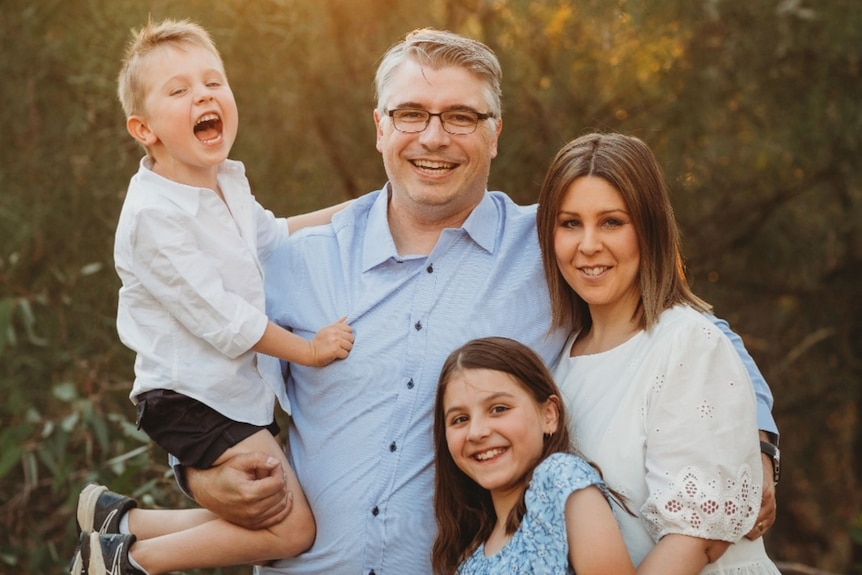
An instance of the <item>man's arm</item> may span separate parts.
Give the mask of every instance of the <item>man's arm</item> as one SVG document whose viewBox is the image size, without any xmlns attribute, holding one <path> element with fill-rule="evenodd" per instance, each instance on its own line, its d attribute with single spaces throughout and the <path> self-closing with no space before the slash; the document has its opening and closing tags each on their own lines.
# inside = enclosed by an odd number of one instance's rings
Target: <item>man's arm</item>
<svg viewBox="0 0 862 575">
<path fill-rule="evenodd" d="M 317 210 L 313 212 L 291 216 L 287 218 L 287 223 L 290 233 L 294 233 L 306 227 L 329 224 L 333 215 L 351 204 L 354 200 L 347 200 L 347 201 L 328 207 Z"/>
</svg>

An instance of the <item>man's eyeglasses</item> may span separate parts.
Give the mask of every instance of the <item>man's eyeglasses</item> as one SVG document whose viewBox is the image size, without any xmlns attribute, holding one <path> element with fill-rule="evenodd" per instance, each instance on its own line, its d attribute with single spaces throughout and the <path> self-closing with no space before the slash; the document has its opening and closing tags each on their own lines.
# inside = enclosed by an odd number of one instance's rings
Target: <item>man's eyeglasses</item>
<svg viewBox="0 0 862 575">
<path fill-rule="evenodd" d="M 404 133 L 416 133 L 424 131 L 428 126 L 432 117 L 439 117 L 444 130 L 453 135 L 468 135 L 474 133 L 477 128 L 479 122 L 495 116 L 489 113 L 481 113 L 470 110 L 454 110 L 437 113 L 433 113 L 420 109 L 396 109 L 385 111 L 388 116 L 392 118 L 395 129 Z"/>
</svg>

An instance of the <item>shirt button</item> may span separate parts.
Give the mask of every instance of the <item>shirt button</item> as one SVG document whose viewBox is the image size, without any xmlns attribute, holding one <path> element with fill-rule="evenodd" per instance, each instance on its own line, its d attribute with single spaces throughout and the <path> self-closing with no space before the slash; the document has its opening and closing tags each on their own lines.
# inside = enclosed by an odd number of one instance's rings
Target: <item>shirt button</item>
<svg viewBox="0 0 862 575">
<path fill-rule="evenodd" d="M 409 389 L 413 389 L 415 384 L 414 383 L 413 379 L 411 378 L 407 383 L 407 388 Z"/>
<path fill-rule="evenodd" d="M 433 264 L 430 264 L 426 269 L 427 273 L 433 273 Z"/>
<path fill-rule="evenodd" d="M 417 331 L 418 331 L 422 329 L 422 326 L 421 321 L 417 321 L 414 326 Z"/>
<path fill-rule="evenodd" d="M 389 447 L 389 448 L 391 452 L 395 452 L 397 448 L 396 442 L 392 442 Z"/>
<path fill-rule="evenodd" d="M 372 514 L 373 516 L 377 516 L 379 513 L 379 509 L 376 505 L 372 510 Z"/>
</svg>

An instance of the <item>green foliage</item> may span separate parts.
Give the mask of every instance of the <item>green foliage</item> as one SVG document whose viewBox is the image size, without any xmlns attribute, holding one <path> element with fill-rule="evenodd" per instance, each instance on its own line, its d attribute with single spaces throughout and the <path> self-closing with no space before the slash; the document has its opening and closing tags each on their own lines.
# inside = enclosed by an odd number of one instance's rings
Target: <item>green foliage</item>
<svg viewBox="0 0 862 575">
<path fill-rule="evenodd" d="M 684 237 L 689 275 L 696 290 L 741 332 L 774 391 L 786 470 L 778 491 L 780 519 L 766 541 L 772 556 L 843 573 L 862 563 L 860 479 L 862 306 L 858 296 L 862 263 L 862 78 L 862 14 L 850 0 L 820 3 L 803 0 L 581 0 L 256 0 L 202 1 L 4 0 L 0 16 L 0 129 L 0 384 L 0 572 L 43 573 L 63 569 L 74 546 L 73 510 L 79 488 L 90 479 L 140 498 L 145 505 L 184 506 L 164 459 L 134 427 L 129 397 L 133 357 L 118 341 L 114 327 L 118 281 L 112 270 L 113 232 L 124 192 L 142 152 L 126 134 L 113 86 L 128 31 L 151 18 L 190 17 L 210 29 L 224 57 L 242 120 L 233 156 L 245 163 L 258 199 L 278 214 L 292 214 L 335 203 L 380 187 L 385 181 L 372 123 L 374 69 L 384 50 L 407 31 L 424 26 L 448 28 L 482 39 L 497 51 L 504 68 L 504 130 L 490 183 L 523 203 L 534 202 L 546 166 L 561 144 L 589 130 L 616 130 L 640 136 L 655 149 L 665 168 Z"/>
</svg>

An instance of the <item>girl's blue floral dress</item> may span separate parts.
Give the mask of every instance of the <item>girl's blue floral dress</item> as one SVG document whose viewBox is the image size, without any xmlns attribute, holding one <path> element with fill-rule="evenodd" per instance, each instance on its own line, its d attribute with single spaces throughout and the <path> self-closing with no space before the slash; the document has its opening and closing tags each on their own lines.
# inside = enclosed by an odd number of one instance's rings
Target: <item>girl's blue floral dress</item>
<svg viewBox="0 0 862 575">
<path fill-rule="evenodd" d="M 536 469 L 525 494 L 526 512 L 519 527 L 507 544 L 495 555 L 486 558 L 483 543 L 472 556 L 462 563 L 457 572 L 460 575 L 556 575 L 573 574 L 568 558 L 568 545 L 565 518 L 565 504 L 571 493 L 592 485 L 597 485 L 608 498 L 608 491 L 596 471 L 582 458 L 570 454 L 556 453 L 544 460 Z"/>
</svg>

